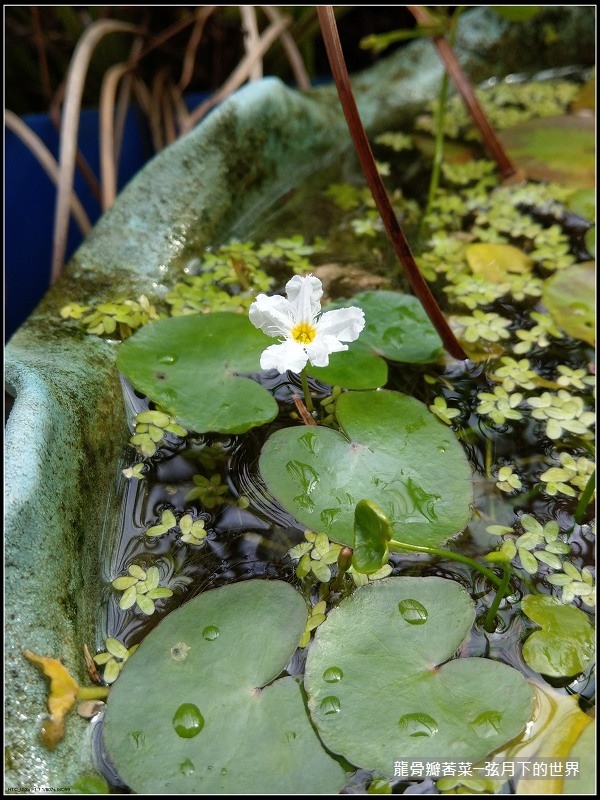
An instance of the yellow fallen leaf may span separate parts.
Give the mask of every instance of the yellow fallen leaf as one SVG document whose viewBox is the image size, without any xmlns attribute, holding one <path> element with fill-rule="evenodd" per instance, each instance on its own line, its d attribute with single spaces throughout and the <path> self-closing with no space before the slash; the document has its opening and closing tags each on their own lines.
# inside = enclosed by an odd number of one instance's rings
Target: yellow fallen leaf
<svg viewBox="0 0 600 800">
<path fill-rule="evenodd" d="M 531 271 L 533 263 L 532 259 L 525 253 L 519 249 L 511 245 L 499 243 L 475 243 L 467 246 L 465 253 L 466 259 L 473 273 L 478 274 L 490 282 L 501 283 L 505 281 L 507 273 L 525 273 Z"/>
<path fill-rule="evenodd" d="M 50 680 L 50 689 L 47 702 L 50 718 L 43 724 L 41 739 L 52 750 L 64 736 L 64 719 L 73 707 L 77 698 L 79 686 L 61 662 L 55 659 L 38 656 L 29 650 L 25 650 L 24 655 L 41 669 Z"/>
</svg>

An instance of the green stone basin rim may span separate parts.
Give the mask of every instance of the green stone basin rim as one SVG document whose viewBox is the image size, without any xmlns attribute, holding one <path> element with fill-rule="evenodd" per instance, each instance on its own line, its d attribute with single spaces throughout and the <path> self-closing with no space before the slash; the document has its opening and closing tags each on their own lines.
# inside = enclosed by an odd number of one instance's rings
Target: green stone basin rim
<svg viewBox="0 0 600 800">
<path fill-rule="evenodd" d="M 5 384 L 16 399 L 5 430 L 5 754 L 5 786 L 33 793 L 35 787 L 66 788 L 81 776 L 95 774 L 91 742 L 95 728 L 73 712 L 67 719 L 65 738 L 52 753 L 39 743 L 39 725 L 45 710 L 47 681 L 23 655 L 25 649 L 62 660 L 79 682 L 88 683 L 83 666 L 83 644 L 96 649 L 95 621 L 103 590 L 114 576 L 111 564 L 99 558 L 109 547 L 119 514 L 116 489 L 127 430 L 121 388 L 115 365 L 116 344 L 80 332 L 60 320 L 59 309 L 68 302 L 86 304 L 143 293 L 155 300 L 164 292 L 163 279 L 175 275 L 188 251 L 227 241 L 232 235 L 247 237 L 263 211 L 317 167 L 348 152 L 350 140 L 334 86 L 302 94 L 269 77 L 246 86 L 210 114 L 195 130 L 159 154 L 130 182 L 73 257 L 62 276 L 7 345 L 5 352 Z M 474 83 L 493 76 L 595 62 L 595 19 L 593 6 L 546 6 L 540 15 L 523 24 L 508 23 L 483 6 L 471 9 L 461 17 L 455 50 Z M 443 68 L 432 43 L 416 40 L 353 79 L 362 118 L 370 133 L 410 121 L 438 91 Z M 559 35 L 553 38 L 543 33 L 550 26 Z"/>
</svg>

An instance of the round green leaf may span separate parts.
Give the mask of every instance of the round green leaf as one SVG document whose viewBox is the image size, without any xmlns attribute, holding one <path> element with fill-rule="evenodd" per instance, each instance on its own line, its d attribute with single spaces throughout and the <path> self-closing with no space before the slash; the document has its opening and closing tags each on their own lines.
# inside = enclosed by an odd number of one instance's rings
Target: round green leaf
<svg viewBox="0 0 600 800">
<path fill-rule="evenodd" d="M 303 524 L 313 530 L 325 532 L 331 540 L 352 547 L 355 506 L 361 500 L 369 500 L 378 505 L 389 519 L 396 538 L 411 544 L 438 546 L 463 529 L 469 520 L 472 495 L 471 471 L 461 446 L 450 431 L 420 401 L 397 392 L 382 390 L 375 392 L 349 392 L 341 395 L 337 403 L 336 413 L 343 432 L 320 426 L 283 428 L 271 435 L 263 447 L 259 461 L 260 472 L 269 490 L 279 502 Z"/>
<path fill-rule="evenodd" d="M 390 291 L 365 291 L 352 297 L 351 305 L 361 307 L 365 315 L 365 327 L 357 340 L 349 345 L 348 351 L 331 354 L 328 367 L 318 368 L 308 365 L 308 373 L 327 383 L 354 389 L 379 388 L 387 383 L 387 365 L 385 360 L 407 363 L 434 363 L 442 353 L 442 341 L 418 299 L 412 296 Z M 324 311 L 349 305 L 349 301 L 340 301 L 325 307 Z"/>
<path fill-rule="evenodd" d="M 595 262 L 589 261 L 572 266 L 559 271 L 545 281 L 542 296 L 542 300 L 558 324 L 568 335 L 582 340 L 593 346 L 595 345 L 595 327 L 596 323 L 595 302 L 595 285 L 596 281 Z"/>
<path fill-rule="evenodd" d="M 358 767 L 374 770 L 382 777 L 394 776 L 394 762 L 397 758 L 478 761 L 523 731 L 532 711 L 532 693 L 523 676 L 507 664 L 481 658 L 459 658 L 449 661 L 469 631 L 475 617 L 474 606 L 466 591 L 457 583 L 436 577 L 418 578 L 388 578 L 362 586 L 332 610 L 317 631 L 306 660 L 305 683 L 311 716 L 325 745 Z"/>
<path fill-rule="evenodd" d="M 224 312 L 214 313 L 164 319 L 142 327 L 120 345 L 117 358 L 118 369 L 128 378 L 136 389 L 148 396 L 173 416 L 186 428 L 198 432 L 242 433 L 253 427 L 274 420 L 279 408 L 271 394 L 254 380 L 239 376 L 258 372 L 261 352 L 271 343 L 265 335 L 252 326 L 247 316 Z"/>
<path fill-rule="evenodd" d="M 575 188 L 595 188 L 595 120 L 593 116 L 570 115 L 566 116 L 537 118 L 525 121 L 498 133 L 499 139 L 517 165 L 523 169 L 530 180 L 553 181 Z"/>
<path fill-rule="evenodd" d="M 593 658 L 595 650 L 595 634 L 586 614 L 576 607 L 561 604 L 557 598 L 546 595 L 525 595 L 522 600 L 521 606 L 524 613 L 542 628 L 538 631 L 534 631 L 523 644 L 523 657 L 528 665 L 541 674 L 555 677 L 574 676 L 583 671 Z"/>
<path fill-rule="evenodd" d="M 307 622 L 306 601 L 287 583 L 254 579 L 207 591 L 169 614 L 145 639 L 126 663 L 108 698 L 104 724 L 104 738 L 107 751 L 121 778 L 136 794 L 236 794 L 337 793 L 344 783 L 343 769 L 325 753 L 309 721 L 298 683 L 291 677 L 278 678 L 296 649 Z"/>
</svg>

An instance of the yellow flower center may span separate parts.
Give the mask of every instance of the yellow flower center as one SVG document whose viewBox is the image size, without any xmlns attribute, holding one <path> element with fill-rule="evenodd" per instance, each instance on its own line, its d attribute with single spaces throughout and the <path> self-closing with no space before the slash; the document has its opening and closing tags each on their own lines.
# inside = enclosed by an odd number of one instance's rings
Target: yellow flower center
<svg viewBox="0 0 600 800">
<path fill-rule="evenodd" d="M 310 344 L 314 339 L 317 332 L 315 327 L 305 322 L 298 323 L 292 330 L 291 333 L 292 338 L 297 342 L 301 344 Z"/>
</svg>

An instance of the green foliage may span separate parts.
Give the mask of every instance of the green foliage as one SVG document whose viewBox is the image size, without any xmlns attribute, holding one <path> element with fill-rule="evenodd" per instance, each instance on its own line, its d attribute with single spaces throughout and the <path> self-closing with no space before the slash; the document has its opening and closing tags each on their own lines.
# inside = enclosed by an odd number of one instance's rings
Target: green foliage
<svg viewBox="0 0 600 800">
<path fill-rule="evenodd" d="M 393 778 L 393 764 L 399 753 L 412 759 L 438 758 L 439 752 L 451 753 L 461 760 L 476 762 L 520 733 L 531 715 L 532 694 L 522 674 L 500 662 L 478 658 L 451 658 L 470 629 L 475 616 L 473 603 L 460 584 L 436 577 L 416 578 L 386 578 L 356 590 L 327 615 L 327 619 L 318 629 L 306 661 L 305 684 L 311 716 L 325 745 L 358 767 L 375 770 L 382 777 Z"/>
<path fill-rule="evenodd" d="M 584 341 L 593 346 L 595 345 L 595 327 L 596 319 L 594 298 L 596 274 L 594 262 L 585 262 L 562 270 L 545 282 L 542 297 L 544 303 L 560 328 L 570 336 Z"/>
<path fill-rule="evenodd" d="M 145 639 L 124 668 L 108 699 L 103 732 L 108 755 L 122 778 L 137 793 L 214 794 L 337 793 L 344 784 L 344 770 L 325 752 L 308 719 L 299 684 L 291 676 L 279 677 L 297 647 L 307 621 L 307 608 L 301 595 L 288 584 L 271 580 L 248 580 L 205 592 L 168 615 Z M 157 684 L 162 688 L 149 699 L 148 688 Z"/>
<path fill-rule="evenodd" d="M 149 616 L 155 612 L 155 601 L 173 596 L 172 589 L 159 586 L 160 574 L 158 567 L 152 566 L 145 570 L 137 564 L 131 564 L 128 569 L 128 574 L 117 578 L 112 581 L 112 585 L 115 590 L 123 593 L 119 601 L 119 608 L 124 611 L 135 605 L 143 614 Z"/>
<path fill-rule="evenodd" d="M 341 395 L 335 408 L 341 432 L 322 427 L 283 428 L 271 435 L 263 447 L 259 461 L 260 471 L 270 492 L 299 520 L 313 530 L 321 531 L 336 542 L 352 546 L 354 514 L 357 502 L 362 499 L 373 500 L 389 516 L 393 529 L 402 533 L 401 540 L 419 544 L 439 545 L 464 528 L 470 516 L 471 472 L 461 447 L 453 436 L 421 402 L 400 393 L 383 390 L 375 392 L 349 392 Z"/>
<path fill-rule="evenodd" d="M 571 606 L 562 605 L 557 598 L 543 595 L 526 595 L 521 602 L 522 611 L 534 622 L 540 626 L 541 630 L 530 633 L 523 646 L 523 657 L 530 667 L 543 675 L 554 677 L 573 676 L 582 672 L 592 660 L 595 650 L 595 636 L 593 628 L 584 612 Z"/>
<path fill-rule="evenodd" d="M 103 678 L 105 682 L 110 685 L 116 680 L 120 673 L 123 666 L 139 645 L 135 645 L 127 649 L 120 641 L 113 637 L 108 637 L 105 642 L 105 646 L 106 650 L 95 655 L 93 659 L 96 664 L 104 667 L 103 672 Z"/>
<path fill-rule="evenodd" d="M 260 355 L 264 347 L 264 334 L 252 326 L 247 317 L 225 312 L 216 312 L 212 314 L 165 319 L 143 328 L 120 346 L 117 358 L 118 367 L 137 389 L 147 395 L 178 420 L 181 425 L 198 433 L 209 432 L 240 433 L 274 419 L 278 411 L 277 404 L 270 393 L 253 380 L 241 376 L 258 372 Z"/>
<path fill-rule="evenodd" d="M 328 367 L 313 367 L 309 365 L 307 369 L 309 374 L 327 383 L 354 389 L 374 389 L 385 385 L 388 374 L 386 361 L 409 363 L 429 363 L 437 360 L 442 352 L 441 340 L 418 299 L 412 296 L 390 291 L 368 291 L 355 294 L 352 302 L 361 308 L 365 315 L 365 327 L 356 341 L 349 344 L 347 352 L 331 354 Z M 323 307 L 325 311 L 345 306 L 342 301 Z"/>
<path fill-rule="evenodd" d="M 113 302 L 102 303 L 98 305 L 88 314 L 83 314 L 91 308 L 71 303 L 60 310 L 61 318 L 78 320 L 85 329 L 87 333 L 114 338 L 124 339 L 130 336 L 133 331 L 153 320 L 159 319 L 160 315 L 145 295 L 141 295 L 137 301 L 123 298 L 118 299 Z"/>
</svg>

